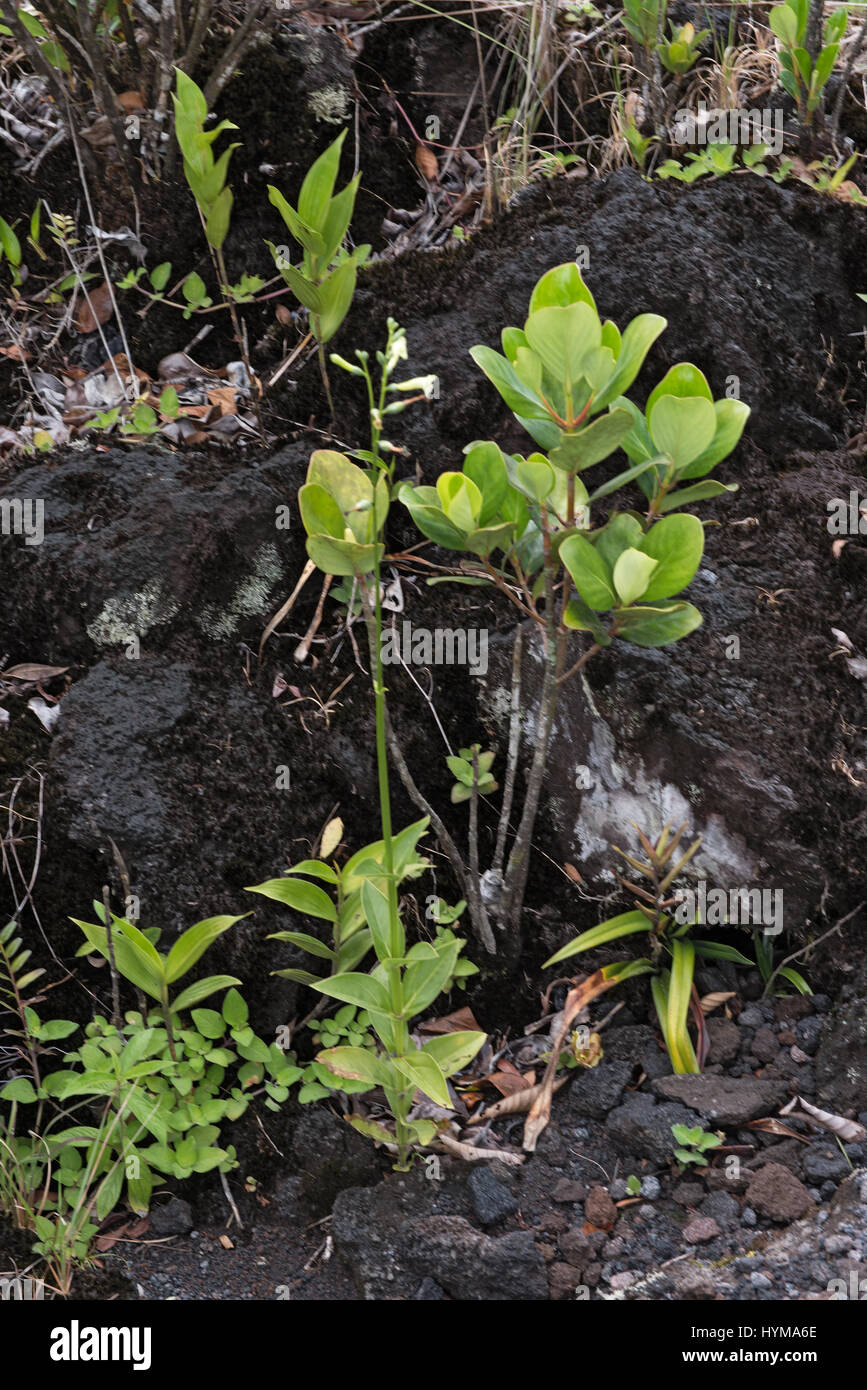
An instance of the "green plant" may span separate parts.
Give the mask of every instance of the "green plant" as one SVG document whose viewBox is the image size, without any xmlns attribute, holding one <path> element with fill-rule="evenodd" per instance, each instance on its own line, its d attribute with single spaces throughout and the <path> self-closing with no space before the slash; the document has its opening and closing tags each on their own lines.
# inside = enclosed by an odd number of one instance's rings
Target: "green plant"
<svg viewBox="0 0 867 1390">
<path fill-rule="evenodd" d="M 76 1022 L 59 1019 L 41 1020 L 34 1007 L 45 995 L 27 992 L 45 973 L 43 969 L 27 969 L 32 952 L 23 949 L 14 920 L 0 930 L 0 1013 L 12 1014 L 17 1021 L 3 1030 L 29 1074 L 14 1077 L 0 1089 L 0 1105 L 9 1107 L 8 1114 L 0 1114 L 0 1207 L 18 1228 L 31 1230 L 36 1237 L 32 1251 L 42 1257 L 59 1293 L 68 1295 L 75 1269 L 90 1263 L 92 1242 L 98 1228 L 91 1216 L 101 1219 L 113 1207 L 123 1172 L 110 1147 L 122 1117 L 112 1112 L 110 1101 L 105 1099 L 93 1125 L 69 1124 L 75 1117 L 68 1107 L 54 1100 L 59 1086 L 54 1073 L 44 1074 L 44 1057 L 54 1052 L 52 1045 L 78 1030 Z M 29 1118 L 24 1133 L 18 1134 L 18 1111 L 24 1105 Z"/>
<path fill-rule="evenodd" d="M 677 1124 L 670 1127 L 677 1146 L 673 1152 L 682 1172 L 691 1165 L 703 1167 L 708 1165 L 707 1151 L 719 1146 L 722 1142 L 722 1136 L 705 1131 L 699 1126 L 691 1128 L 684 1125 Z"/>
<path fill-rule="evenodd" d="M 270 934 L 268 939 L 286 941 L 315 957 L 330 962 L 331 974 L 354 970 L 372 948 L 371 931 L 366 919 L 362 891 L 364 883 L 369 881 L 381 890 L 384 882 L 385 842 L 379 841 L 366 846 L 354 854 L 342 867 L 335 861 L 329 864 L 319 860 L 305 860 L 289 869 L 285 877 L 270 880 L 246 890 L 282 903 L 299 913 L 331 924 L 331 946 L 308 933 L 290 930 Z M 426 818 L 407 827 L 392 839 L 392 867 L 397 882 L 416 877 L 428 866 L 429 861 L 418 853 L 417 846 L 428 825 Z M 306 985 L 316 985 L 320 979 L 309 971 L 287 967 L 270 973 Z M 331 894 L 319 884 L 324 882 L 332 890 Z M 311 877 L 320 883 L 307 882 Z"/>
<path fill-rule="evenodd" d="M 227 185 L 228 165 L 237 142 L 226 147 L 216 159 L 212 147 L 223 131 L 238 129 L 233 123 L 224 119 L 208 131 L 204 128 L 208 115 L 208 105 L 203 92 L 180 67 L 176 72 L 176 92 L 172 94 L 175 117 L 175 135 L 183 157 L 184 174 L 197 205 L 203 229 L 212 257 L 222 297 L 229 310 L 235 337 L 252 389 L 254 377 L 236 308 L 239 297 L 230 286 L 222 246 L 229 231 L 233 201 L 232 189 Z M 187 306 L 183 316 L 188 318 L 194 310 L 206 310 L 213 304 L 200 277 L 194 272 L 185 278 L 181 287 Z M 157 294 L 167 281 L 171 267 L 164 262 L 150 277 Z M 260 435 L 265 438 L 258 398 L 254 396 Z M 265 283 L 257 277 L 244 276 L 245 281 L 259 288 Z"/>
<path fill-rule="evenodd" d="M 475 792 L 481 795 L 489 795 L 498 789 L 498 785 L 490 771 L 494 758 L 494 752 L 482 752 L 480 745 L 475 744 L 468 748 L 461 748 L 459 756 L 450 756 L 446 759 L 449 769 L 457 779 L 451 790 L 451 801 L 455 804 L 469 800 Z"/>
<path fill-rule="evenodd" d="M 848 20 L 848 9 L 844 6 L 833 10 L 825 23 L 821 45 L 817 53 L 811 54 L 806 46 L 810 13 L 810 0 L 787 0 L 782 4 L 775 6 L 769 12 L 768 23 L 779 41 L 780 85 L 794 99 L 803 127 L 809 127 L 815 113 L 821 106 L 824 89 L 831 75 Z"/>
<path fill-rule="evenodd" d="M 485 1041 L 482 1032 L 466 1031 L 433 1038 L 418 1047 L 411 1037 L 409 1022 L 431 1005 L 454 975 L 462 943 L 454 939 L 408 945 L 399 913 L 390 799 L 386 695 L 382 657 L 381 560 L 385 549 L 381 537 L 390 504 L 390 470 L 381 453 L 381 430 L 392 373 L 406 352 L 403 334 L 390 320 L 387 350 L 378 356 L 380 368 L 379 392 L 375 394 L 366 356 L 359 355 L 359 367 L 341 361 L 343 368 L 363 376 L 367 382 L 371 425 L 370 469 L 363 470 L 343 455 L 323 450 L 313 454 L 299 501 L 309 556 L 323 572 L 356 579 L 368 629 L 375 710 L 377 767 L 383 851 L 382 866 L 383 892 L 370 877 L 361 884 L 361 902 L 378 963 L 371 973 L 341 972 L 311 986 L 324 994 L 368 1011 L 382 1050 L 376 1054 L 366 1047 L 336 1047 L 323 1050 L 316 1059 L 339 1078 L 383 1087 L 395 1130 L 356 1115 L 349 1118 L 358 1130 L 397 1148 L 397 1168 L 407 1169 L 414 1146 L 430 1144 L 439 1129 L 435 1121 L 410 1117 L 416 1089 L 442 1106 L 451 1106 L 446 1079 L 468 1063 Z"/>
<path fill-rule="evenodd" d="M 632 1174 L 626 1180 L 626 1185 L 627 1191 L 630 1196 L 639 1196 L 641 1189 L 641 1181 L 636 1175 Z"/>
<path fill-rule="evenodd" d="M 696 32 L 694 26 L 687 22 L 680 27 L 670 23 L 671 35 L 669 40 L 656 44 L 656 50 L 664 67 L 673 74 L 682 75 L 690 70 L 698 58 L 700 45 L 711 33 L 710 28 Z"/>
<path fill-rule="evenodd" d="M 350 307 L 355 289 L 358 268 L 366 261 L 370 251 L 370 245 L 360 246 L 350 253 L 345 250 L 344 243 L 352 217 L 360 178 L 359 173 L 336 195 L 334 191 L 345 134 L 345 129 L 312 165 L 303 181 L 296 211 L 276 186 L 269 185 L 269 198 L 280 214 L 290 234 L 304 249 L 299 266 L 292 266 L 286 250 L 268 243 L 278 269 L 295 296 L 309 312 L 311 332 L 317 344 L 321 372 L 333 420 L 334 410 L 325 356 L 325 347 L 340 327 Z"/>
<path fill-rule="evenodd" d="M 673 178 L 686 183 L 692 183 L 705 176 L 722 176 L 734 171 L 737 152 L 736 146 L 726 144 L 710 143 L 699 152 L 687 152 L 685 156 L 686 163 L 670 158 L 662 162 L 655 171 L 655 176 L 661 179 Z"/>
<path fill-rule="evenodd" d="M 769 936 L 757 928 L 753 933 L 753 942 L 757 966 L 764 984 L 764 995 L 773 994 L 774 998 L 785 994 L 784 990 L 772 988 L 778 977 L 787 981 L 802 995 L 813 994 L 811 987 L 800 972 L 783 963 L 774 968 L 774 946 Z"/>
<path fill-rule="evenodd" d="M 682 826 L 672 837 L 667 823 L 655 843 L 636 827 L 646 859 L 642 860 L 616 847 L 616 852 L 646 882 L 636 885 L 617 875 L 620 881 L 635 899 L 636 907 L 585 931 L 546 960 L 544 969 L 584 952 L 636 934 L 646 935 L 648 953 L 628 962 L 619 962 L 601 967 L 601 978 L 618 982 L 650 973 L 653 1003 L 673 1069 L 676 1074 L 696 1073 L 701 1069 L 688 1030 L 689 1014 L 700 1024 L 701 1010 L 693 980 L 695 957 L 722 959 L 747 967 L 753 963 L 733 947 L 712 941 L 691 939 L 692 922 L 679 922 L 670 910 L 678 904 L 671 888 L 701 845 L 700 837 L 673 863 L 686 826 Z"/>
<path fill-rule="evenodd" d="M 505 851 L 520 738 L 520 649 L 517 638 L 513 668 L 512 724 L 502 812 L 493 862 L 481 883 L 471 867 L 476 854 L 470 825 L 470 872 L 432 817 L 432 822 L 469 902 L 474 929 L 489 950 L 495 949 L 488 916 L 495 916 L 515 950 L 527 878 L 531 840 L 544 782 L 554 716 L 562 685 L 616 638 L 642 646 L 663 646 L 683 638 L 702 622 L 696 607 L 677 598 L 696 573 L 703 552 L 704 530 L 698 517 L 661 514 L 735 489 L 707 477 L 737 444 L 750 410 L 731 398 L 715 401 L 703 373 L 687 362 L 672 367 L 652 393 L 643 412 L 625 396 L 666 321 L 655 314 L 641 314 L 621 333 L 613 321 L 602 323 L 577 265 L 568 263 L 551 270 L 535 285 L 525 326 L 503 329 L 503 355 L 484 345 L 470 352 L 520 423 L 545 453 L 508 456 L 491 440 L 467 445 L 463 471 L 442 473 L 434 486 L 404 483 L 397 492 L 424 537 L 467 558 L 446 574 L 463 583 L 496 587 L 540 635 L 545 672 L 526 796 L 506 865 Z M 591 528 L 593 504 L 636 481 L 647 496 L 646 514 L 614 511 L 602 526 Z M 631 462 L 589 493 L 581 475 L 620 448 Z M 570 667 L 567 658 L 572 632 L 588 632 L 593 642 Z M 426 815 L 431 809 L 401 766 L 406 789 Z"/>
<path fill-rule="evenodd" d="M 159 939 L 159 928 L 143 931 L 126 919 L 110 913 L 110 923 L 90 923 L 71 918 L 87 938 L 77 955 L 86 955 L 95 950 L 128 981 L 157 1002 L 167 1035 L 170 1053 L 175 1061 L 174 1040 L 178 1014 L 198 1004 L 218 990 L 240 984 L 240 979 L 227 975 L 208 976 L 197 981 L 172 998 L 169 989 L 186 975 L 218 937 L 248 914 L 237 916 L 217 916 L 198 922 L 183 932 L 165 956 L 156 949 L 155 940 Z M 104 918 L 104 907 L 94 902 L 97 915 Z"/>
</svg>

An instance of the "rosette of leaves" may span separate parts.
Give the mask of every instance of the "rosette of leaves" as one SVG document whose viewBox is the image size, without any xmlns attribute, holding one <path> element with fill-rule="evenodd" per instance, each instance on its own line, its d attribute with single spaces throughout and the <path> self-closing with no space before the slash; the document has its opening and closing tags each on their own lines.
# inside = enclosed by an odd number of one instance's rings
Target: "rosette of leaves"
<svg viewBox="0 0 867 1390">
<path fill-rule="evenodd" d="M 810 125 L 813 115 L 822 102 L 824 89 L 832 73 L 842 39 L 846 31 L 849 10 L 844 6 L 833 10 L 825 23 L 822 45 L 814 61 L 805 45 L 809 20 L 810 0 L 786 0 L 786 3 L 772 7 L 768 16 L 768 23 L 779 41 L 780 84 L 796 103 L 799 115 L 805 127 Z"/>
<path fill-rule="evenodd" d="M 617 400 L 633 384 L 653 343 L 666 326 L 666 319 L 652 313 L 637 315 L 622 333 L 611 320 L 602 322 L 577 264 L 567 263 L 545 273 L 534 288 L 524 328 L 508 327 L 502 331 L 503 355 L 486 346 L 473 347 L 471 354 L 518 420 L 549 457 L 550 463 L 573 475 L 611 456 L 631 429 L 631 418 Z"/>
<path fill-rule="evenodd" d="M 307 536 L 306 548 L 309 556 L 320 569 L 333 575 L 350 576 L 370 574 L 384 555 L 384 547 L 379 538 L 389 510 L 389 489 L 387 475 L 381 471 L 363 469 L 338 452 L 320 449 L 311 456 L 306 482 L 299 492 L 299 504 Z"/>
<path fill-rule="evenodd" d="M 678 27 L 671 23 L 671 36 L 669 40 L 656 44 L 656 50 L 663 66 L 672 74 L 683 75 L 690 70 L 698 58 L 700 45 L 711 33 L 710 28 L 697 32 L 692 24 L 688 22 Z"/>
<path fill-rule="evenodd" d="M 446 760 L 449 769 L 457 779 L 451 790 L 451 802 L 457 804 L 468 800 L 472 797 L 474 784 L 478 793 L 482 795 L 492 794 L 499 786 L 490 771 L 495 755 L 490 751 L 482 752 L 480 746 L 476 744 L 469 748 L 462 748 L 457 756 L 448 756 Z"/>
<path fill-rule="evenodd" d="M 702 624 L 701 613 L 688 602 L 667 602 L 688 585 L 697 571 L 703 551 L 704 531 L 701 521 L 691 515 L 665 517 L 647 532 L 635 516 L 624 512 L 590 538 L 577 533 L 565 539 L 559 553 L 579 593 L 565 608 L 563 620 L 569 628 L 591 632 L 602 646 L 616 636 L 640 646 L 657 647 L 679 640 Z"/>
<path fill-rule="evenodd" d="M 699 1126 L 691 1127 L 680 1124 L 670 1126 L 677 1147 L 674 1151 L 674 1156 L 682 1172 L 691 1165 L 708 1166 L 709 1162 L 706 1152 L 721 1145 L 723 1141 L 720 1135 L 705 1131 Z"/>
<path fill-rule="evenodd" d="M 362 887 L 368 880 L 380 888 L 384 887 L 384 842 L 380 840 L 362 848 L 343 865 L 316 860 L 305 860 L 290 868 L 284 877 L 269 880 L 247 890 L 284 904 L 300 914 L 329 923 L 331 932 L 330 944 L 307 932 L 291 930 L 269 934 L 268 939 L 286 941 L 315 957 L 329 962 L 332 973 L 354 970 L 371 949 L 372 940 L 364 909 Z M 418 852 L 418 842 L 429 826 L 428 818 L 422 818 L 393 837 L 393 869 L 397 882 L 417 877 L 428 867 L 430 861 Z M 315 984 L 320 977 L 307 970 L 288 968 L 270 972 L 274 975 L 307 985 Z"/>
<path fill-rule="evenodd" d="M 675 364 L 649 395 L 644 413 L 625 397 L 616 404 L 633 418 L 633 427 L 624 435 L 620 446 L 638 468 L 642 462 L 650 465 L 636 473 L 637 482 L 648 499 L 650 518 L 698 501 L 737 491 L 737 484 L 724 484 L 707 476 L 733 451 L 740 439 L 751 410 L 743 401 L 727 397 L 716 401 L 703 372 L 688 362 Z"/>
<path fill-rule="evenodd" d="M 357 174 L 339 193 L 334 193 L 341 152 L 346 134 L 344 129 L 311 167 L 304 178 L 295 209 L 275 186 L 269 184 L 269 199 L 280 214 L 291 236 L 303 248 L 300 264 L 293 266 L 282 249 L 268 243 L 278 269 L 294 295 L 309 312 L 311 331 L 321 350 L 338 330 L 348 312 L 355 290 L 358 269 L 369 257 L 370 245 L 361 245 L 349 253 L 343 245 L 350 224 L 361 175 Z"/>
</svg>

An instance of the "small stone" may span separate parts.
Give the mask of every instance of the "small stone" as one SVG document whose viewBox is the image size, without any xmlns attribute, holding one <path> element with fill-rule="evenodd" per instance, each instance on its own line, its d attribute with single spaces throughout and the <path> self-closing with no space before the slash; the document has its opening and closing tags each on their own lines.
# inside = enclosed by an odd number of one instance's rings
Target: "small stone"
<svg viewBox="0 0 867 1390">
<path fill-rule="evenodd" d="M 517 1203 L 511 1192 L 491 1174 L 487 1167 L 478 1164 L 473 1170 L 468 1181 L 468 1187 L 476 1217 L 483 1226 L 493 1225 L 517 1211 Z"/>
<path fill-rule="evenodd" d="M 712 1217 L 698 1216 L 692 1219 L 684 1229 L 683 1234 L 684 1238 L 688 1244 L 699 1244 L 708 1242 L 721 1234 L 720 1229 L 716 1221 Z"/>
<path fill-rule="evenodd" d="M 624 1200 L 629 1194 L 629 1189 L 626 1181 L 622 1178 L 618 1178 L 613 1180 L 610 1186 L 609 1191 L 611 1197 L 614 1202 Z"/>
<path fill-rule="evenodd" d="M 642 1275 L 637 1271 L 628 1270 L 612 1274 L 608 1282 L 612 1290 L 624 1290 L 630 1287 L 641 1279 Z"/>
<path fill-rule="evenodd" d="M 761 1028 L 765 1022 L 764 1016 L 761 1010 L 754 1006 L 749 1006 L 742 1010 L 737 1019 L 737 1023 L 740 1028 L 745 1028 L 754 1029 Z"/>
<path fill-rule="evenodd" d="M 443 1301 L 446 1296 L 441 1286 L 433 1279 L 429 1277 L 425 1277 L 413 1296 L 414 1301 Z"/>
<path fill-rule="evenodd" d="M 790 1048 L 789 1054 L 792 1060 L 801 1065 L 809 1062 L 809 1056 L 796 1044 Z"/>
<path fill-rule="evenodd" d="M 571 1179 L 564 1178 L 557 1181 L 551 1192 L 552 1201 L 565 1204 L 574 1203 L 585 1200 L 587 1193 L 586 1185 Z"/>
<path fill-rule="evenodd" d="M 769 1289 L 773 1287 L 773 1281 L 767 1275 L 760 1271 L 755 1271 L 750 1274 L 750 1282 L 753 1287 L 759 1289 Z"/>
<path fill-rule="evenodd" d="M 849 1171 L 849 1164 L 845 1156 L 836 1145 L 823 1138 L 819 1138 L 813 1141 L 803 1154 L 802 1159 L 803 1167 L 806 1177 L 817 1184 L 828 1180 L 840 1180 L 846 1177 Z"/>
<path fill-rule="evenodd" d="M 591 1189 L 585 1203 L 585 1220 L 595 1227 L 603 1229 L 612 1227 L 616 1221 L 618 1213 L 609 1193 L 601 1186 L 596 1186 Z"/>
<path fill-rule="evenodd" d="M 640 1192 L 642 1196 L 651 1201 L 656 1199 L 660 1196 L 661 1188 L 659 1179 L 654 1176 L 648 1176 L 642 1180 L 641 1185 Z"/>
<path fill-rule="evenodd" d="M 672 1194 L 674 1201 L 683 1207 L 695 1207 L 701 1202 L 705 1195 L 705 1190 L 700 1184 L 692 1182 L 683 1182 L 676 1187 Z"/>
<path fill-rule="evenodd" d="M 150 1228 L 153 1234 L 161 1237 L 188 1234 L 194 1226 L 192 1211 L 189 1203 L 182 1199 L 175 1197 L 164 1205 L 151 1208 L 150 1214 Z"/>
<path fill-rule="evenodd" d="M 812 1199 L 804 1184 L 786 1167 L 779 1163 L 768 1162 L 750 1181 L 747 1191 L 748 1204 L 760 1215 L 773 1221 L 788 1224 L 799 1219 L 810 1207 Z"/>
<path fill-rule="evenodd" d="M 560 1237 L 560 1250 L 566 1261 L 571 1265 L 581 1269 L 587 1264 L 592 1262 L 594 1251 L 592 1243 L 587 1234 L 578 1228 L 571 1228 Z"/>
<path fill-rule="evenodd" d="M 734 1060 L 738 1053 L 741 1040 L 741 1035 L 737 1026 L 733 1021 L 723 1018 L 711 1018 L 707 1025 L 710 1042 L 709 1059 L 712 1063 L 725 1063 Z"/>
<path fill-rule="evenodd" d="M 588 1265 L 583 1272 L 583 1282 L 591 1288 L 595 1287 L 599 1284 L 602 1274 L 602 1266 L 599 1262 Z"/>
<path fill-rule="evenodd" d="M 753 1054 L 761 1061 L 766 1063 L 774 1060 L 780 1049 L 779 1043 L 776 1036 L 769 1027 L 763 1026 L 756 1031 L 751 1046 Z"/>
<path fill-rule="evenodd" d="M 806 1017 L 814 1012 L 816 995 L 811 998 L 804 996 L 794 996 L 776 1001 L 774 1012 L 777 1021 L 796 1021 Z"/>
<path fill-rule="evenodd" d="M 548 1271 L 551 1296 L 552 1301 L 560 1301 L 573 1298 L 577 1287 L 583 1282 L 580 1270 L 565 1262 L 554 1262 Z"/>
<path fill-rule="evenodd" d="M 568 1224 L 566 1216 L 561 1212 L 556 1212 L 553 1211 L 543 1214 L 536 1224 L 538 1229 L 549 1232 L 555 1233 L 566 1230 Z"/>
<path fill-rule="evenodd" d="M 713 1218 L 722 1226 L 730 1226 L 735 1224 L 740 1216 L 740 1206 L 736 1199 L 726 1191 L 714 1191 L 707 1196 L 701 1204 L 700 1210 L 702 1215 Z"/>
<path fill-rule="evenodd" d="M 742 1224 L 748 1227 L 755 1227 L 757 1224 L 757 1213 L 750 1207 L 745 1207 L 741 1213 L 741 1220 Z"/>
<path fill-rule="evenodd" d="M 671 1278 L 680 1299 L 685 1300 L 712 1300 L 715 1296 L 717 1291 L 713 1276 L 710 1270 L 700 1266 L 688 1265 L 682 1265 L 672 1270 Z"/>
</svg>

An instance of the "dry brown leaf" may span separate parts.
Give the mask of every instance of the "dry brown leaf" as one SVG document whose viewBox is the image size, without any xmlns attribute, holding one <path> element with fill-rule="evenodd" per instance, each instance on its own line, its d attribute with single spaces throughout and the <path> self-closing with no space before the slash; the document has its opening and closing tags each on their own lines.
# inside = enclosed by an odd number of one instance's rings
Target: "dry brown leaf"
<svg viewBox="0 0 867 1390">
<path fill-rule="evenodd" d="M 28 684 L 48 681 L 68 671 L 68 667 L 55 667 L 38 663 L 23 663 L 0 672 L 0 680 L 13 680 Z"/>
<path fill-rule="evenodd" d="M 281 304 L 277 304 L 275 311 L 275 316 L 280 323 L 285 326 L 291 325 L 292 321 L 292 313 L 288 306 Z"/>
<path fill-rule="evenodd" d="M 582 884 L 583 880 L 581 875 L 577 869 L 573 864 L 566 862 L 563 866 L 566 875 L 574 882 L 578 884 Z"/>
<path fill-rule="evenodd" d="M 123 111 L 130 112 L 145 109 L 145 104 L 141 91 L 130 90 L 116 95 L 116 101 Z"/>
<path fill-rule="evenodd" d="M 814 1122 L 838 1136 L 845 1143 L 860 1143 L 867 1139 L 867 1130 L 858 1122 L 825 1111 L 795 1095 L 781 1110 L 780 1113 L 796 1118 L 810 1117 Z M 799 1116 L 796 1106 L 800 1106 L 807 1116 Z"/>
<path fill-rule="evenodd" d="M 211 403 L 220 407 L 222 414 L 237 414 L 235 387 L 230 386 L 208 388 L 207 393 L 208 398 Z"/>
<path fill-rule="evenodd" d="M 500 1071 L 481 1078 L 482 1082 L 490 1084 L 505 1098 L 534 1087 L 535 1082 L 535 1076 L 533 1081 L 529 1081 L 518 1072 Z"/>
<path fill-rule="evenodd" d="M 706 1015 L 718 1008 L 727 1001 L 735 996 L 735 992 L 718 992 L 710 993 L 702 997 L 700 1001 L 702 1012 Z"/>
<path fill-rule="evenodd" d="M 563 1044 L 572 1022 L 593 999 L 614 986 L 617 982 L 616 978 L 606 979 L 601 968 L 586 978 L 568 993 L 562 1012 L 560 1028 L 553 1045 L 544 1080 L 537 1089 L 538 1093 L 533 1102 L 525 1124 L 523 1142 L 524 1151 L 534 1152 L 539 1137 L 548 1125 L 553 1093 L 557 1088 L 554 1078 Z"/>
<path fill-rule="evenodd" d="M 433 183 L 437 181 L 439 173 L 439 167 L 436 155 L 426 146 L 418 144 L 415 151 L 415 163 L 422 174 L 428 181 Z"/>
<path fill-rule="evenodd" d="M 437 1143 L 453 1155 L 467 1161 L 491 1160 L 495 1158 L 501 1162 L 510 1165 L 521 1165 L 524 1161 L 524 1155 L 510 1150 L 496 1149 L 480 1149 L 459 1140 L 448 1134 L 441 1134 L 438 1138 Z"/>
<path fill-rule="evenodd" d="M 811 1141 L 774 1117 L 764 1117 L 744 1123 L 744 1128 L 797 1139 L 805 1144 Z"/>
<path fill-rule="evenodd" d="M 103 281 L 98 287 L 88 290 L 87 297 L 83 299 L 75 320 L 75 326 L 78 332 L 85 334 L 93 333 L 100 326 L 106 323 L 113 313 L 112 291 L 107 282 Z"/>
<path fill-rule="evenodd" d="M 442 1034 L 464 1031 L 481 1031 L 480 1026 L 469 1007 L 465 1006 L 449 1015 L 427 1021 L 419 1025 L 418 1031 L 423 1033 Z"/>
<path fill-rule="evenodd" d="M 507 1115 L 521 1114 L 529 1111 L 543 1091 L 545 1086 L 545 1081 L 534 1086 L 525 1088 L 511 1096 L 507 1096 L 486 1109 L 481 1116 L 474 1117 L 469 1123 L 474 1124 L 485 1122 Z M 569 1080 L 568 1076 L 562 1076 L 556 1080 L 552 1088 L 552 1094 L 557 1091 Z"/>
<path fill-rule="evenodd" d="M 224 1249 L 231 1250 L 235 1248 L 230 1238 L 226 1234 L 221 1234 L 219 1238 L 220 1243 Z"/>
<path fill-rule="evenodd" d="M 32 356 L 17 344 L 9 346 L 0 347 L 0 354 L 19 361 L 29 361 Z"/>
</svg>

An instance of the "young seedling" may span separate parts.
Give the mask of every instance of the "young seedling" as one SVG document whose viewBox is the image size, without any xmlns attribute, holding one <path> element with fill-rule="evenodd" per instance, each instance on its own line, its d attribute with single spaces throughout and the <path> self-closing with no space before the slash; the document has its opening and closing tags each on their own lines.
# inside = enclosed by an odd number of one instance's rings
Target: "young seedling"
<svg viewBox="0 0 867 1390">
<path fill-rule="evenodd" d="M 699 1126 L 691 1128 L 684 1125 L 677 1124 L 670 1127 L 677 1146 L 673 1152 L 682 1173 L 691 1165 L 704 1167 L 709 1165 L 708 1152 L 723 1142 L 721 1135 L 705 1131 Z"/>
<path fill-rule="evenodd" d="M 350 307 L 354 294 L 358 268 L 365 263 L 370 251 L 370 245 L 359 246 L 352 253 L 345 250 L 344 243 L 351 220 L 360 179 L 359 173 L 338 193 L 333 192 L 346 133 L 345 129 L 312 165 L 303 182 L 296 210 L 275 186 L 269 186 L 270 201 L 280 213 L 290 234 L 303 248 L 302 261 L 296 266 L 292 265 L 287 248 L 268 243 L 278 269 L 295 296 L 309 312 L 311 333 L 317 344 L 320 369 L 333 423 L 334 408 L 326 362 L 325 347 L 340 327 Z"/>
</svg>

